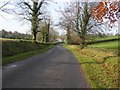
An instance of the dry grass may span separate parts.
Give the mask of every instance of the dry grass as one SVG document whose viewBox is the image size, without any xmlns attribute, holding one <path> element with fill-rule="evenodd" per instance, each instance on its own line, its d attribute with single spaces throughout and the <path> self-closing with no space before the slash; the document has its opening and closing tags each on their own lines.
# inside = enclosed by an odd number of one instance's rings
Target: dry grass
<svg viewBox="0 0 120 90">
<path fill-rule="evenodd" d="M 80 46 L 71 45 L 73 46 L 64 46 L 72 52 L 79 61 L 83 70 L 85 73 L 87 79 L 91 86 L 91 87 L 96 88 L 117 88 L 118 86 L 118 59 L 117 50 L 112 50 L 96 48 L 86 48 L 82 50 L 78 47 Z"/>
</svg>

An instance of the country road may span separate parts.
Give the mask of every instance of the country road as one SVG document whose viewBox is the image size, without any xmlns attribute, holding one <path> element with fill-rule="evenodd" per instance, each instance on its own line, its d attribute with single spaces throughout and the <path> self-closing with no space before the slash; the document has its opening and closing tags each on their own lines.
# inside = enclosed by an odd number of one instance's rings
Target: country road
<svg viewBox="0 0 120 90">
<path fill-rule="evenodd" d="M 2 88 L 89 88 L 89 87 L 88 83 L 87 83 L 83 73 L 81 70 L 79 62 L 76 59 L 72 54 L 72 53 L 68 51 L 68 50 L 64 48 L 60 45 L 56 45 L 55 47 L 44 53 L 39 55 L 39 54 L 21 61 L 13 63 L 3 66 L 2 77 Z"/>
</svg>

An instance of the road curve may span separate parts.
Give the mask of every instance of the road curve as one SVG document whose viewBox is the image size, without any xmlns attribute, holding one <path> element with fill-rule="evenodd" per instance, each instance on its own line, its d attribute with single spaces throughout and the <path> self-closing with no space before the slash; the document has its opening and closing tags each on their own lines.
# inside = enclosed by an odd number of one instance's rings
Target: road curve
<svg viewBox="0 0 120 90">
<path fill-rule="evenodd" d="M 2 87 L 5 88 L 89 88 L 89 86 L 85 79 L 84 74 L 80 72 L 81 70 L 80 65 L 76 59 L 72 54 L 72 53 L 68 51 L 68 50 L 64 48 L 60 45 L 56 45 L 56 46 L 45 53 L 31 57 L 21 61 L 13 63 L 3 66 L 2 71 Z"/>
</svg>

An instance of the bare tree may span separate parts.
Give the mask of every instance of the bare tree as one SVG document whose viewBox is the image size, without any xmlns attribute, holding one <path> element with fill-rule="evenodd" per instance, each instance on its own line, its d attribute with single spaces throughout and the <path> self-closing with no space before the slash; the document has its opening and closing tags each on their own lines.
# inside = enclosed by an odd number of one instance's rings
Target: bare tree
<svg viewBox="0 0 120 90">
<path fill-rule="evenodd" d="M 63 17 L 59 20 L 61 20 L 60 25 L 66 29 L 67 31 L 67 35 L 68 35 L 67 37 L 69 40 L 68 36 L 70 36 L 70 31 L 74 31 L 76 34 L 80 39 L 80 43 L 81 49 L 85 47 L 86 43 L 85 42 L 87 38 L 87 34 L 89 34 L 95 26 L 99 25 L 99 23 L 96 23 L 91 16 L 91 10 L 94 5 L 95 4 L 97 3 L 83 2 L 76 1 L 74 2 L 69 3 L 66 5 L 68 6 L 63 9 L 65 10 L 61 10 L 62 16 Z"/>
<path fill-rule="evenodd" d="M 94 26 L 90 25 L 89 20 L 90 22 L 90 15 L 88 7 L 88 3 L 86 2 L 81 3 L 78 1 L 75 2 L 72 2 L 69 4 L 67 6 L 64 10 L 65 11 L 61 11 L 61 12 L 63 16 L 61 20 L 62 20 L 60 24 L 66 28 L 67 30 L 67 39 L 69 39 L 70 34 L 70 30 L 73 30 L 78 35 L 81 40 L 81 48 L 84 48 L 85 44 L 85 41 L 86 37 L 85 39 L 87 32 Z"/>
<path fill-rule="evenodd" d="M 63 11 L 60 7 L 59 13 L 60 12 L 62 15 L 62 17 L 61 17 L 58 25 L 62 28 L 66 30 L 67 42 L 67 44 L 70 44 L 70 35 L 71 27 L 73 19 L 74 16 L 72 14 L 74 13 L 69 9 L 72 7 L 68 7 L 69 5 L 69 3 L 67 3 L 65 8 L 64 9 Z"/>
<path fill-rule="evenodd" d="M 33 37 L 34 42 L 36 42 L 36 36 L 38 32 L 40 32 L 38 28 L 39 27 L 39 23 L 43 18 L 42 17 L 44 12 L 43 12 L 48 1 L 49 0 L 29 0 L 31 1 L 27 0 L 20 0 L 22 1 L 18 2 L 16 6 L 17 8 L 13 10 L 14 13 L 20 16 L 22 20 L 25 19 L 23 20 L 28 20 L 31 24 L 31 30 Z"/>
</svg>

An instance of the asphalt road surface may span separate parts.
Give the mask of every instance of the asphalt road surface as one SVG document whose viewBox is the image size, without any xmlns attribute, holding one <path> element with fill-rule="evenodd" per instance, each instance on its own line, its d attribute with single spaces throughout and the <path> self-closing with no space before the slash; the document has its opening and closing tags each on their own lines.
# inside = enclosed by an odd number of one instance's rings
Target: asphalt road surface
<svg viewBox="0 0 120 90">
<path fill-rule="evenodd" d="M 2 88 L 89 88 L 89 86 L 85 79 L 84 75 L 80 67 L 80 65 L 78 61 L 76 59 L 72 54 L 72 53 L 68 51 L 68 50 L 64 48 L 60 45 L 56 45 L 55 47 L 44 53 L 39 55 L 36 55 L 34 56 L 21 61 L 13 63 L 3 66 L 2 70 Z"/>
</svg>

